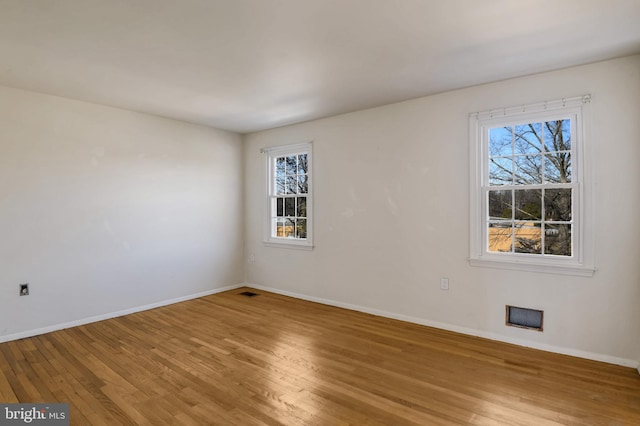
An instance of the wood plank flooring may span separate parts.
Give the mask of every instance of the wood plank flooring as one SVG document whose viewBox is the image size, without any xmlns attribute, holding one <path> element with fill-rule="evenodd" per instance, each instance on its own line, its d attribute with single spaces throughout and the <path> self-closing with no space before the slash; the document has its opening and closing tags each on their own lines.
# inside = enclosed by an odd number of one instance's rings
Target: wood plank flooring
<svg viewBox="0 0 640 426">
<path fill-rule="evenodd" d="M 165 307 L 22 340 L 0 344 L 0 402 L 70 402 L 72 425 L 348 425 L 640 425 L 640 377 L 636 370 L 534 350 L 308 302 L 256 290 L 259 295 L 251 298 L 237 294 L 248 289 L 240 289 Z"/>
</svg>

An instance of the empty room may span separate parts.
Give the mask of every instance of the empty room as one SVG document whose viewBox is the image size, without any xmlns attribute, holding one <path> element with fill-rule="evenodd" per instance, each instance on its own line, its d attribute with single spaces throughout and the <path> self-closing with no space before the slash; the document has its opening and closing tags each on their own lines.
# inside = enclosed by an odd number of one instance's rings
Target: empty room
<svg viewBox="0 0 640 426">
<path fill-rule="evenodd" d="M 640 425 L 640 1 L 636 0 L 0 0 L 0 425 Z"/>
</svg>

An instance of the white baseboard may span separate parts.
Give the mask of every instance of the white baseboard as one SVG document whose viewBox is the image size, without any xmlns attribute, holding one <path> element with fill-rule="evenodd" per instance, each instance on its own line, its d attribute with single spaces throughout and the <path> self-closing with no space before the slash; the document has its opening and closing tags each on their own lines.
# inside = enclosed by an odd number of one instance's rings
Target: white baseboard
<svg viewBox="0 0 640 426">
<path fill-rule="evenodd" d="M 0 343 L 26 338 L 47 333 L 64 329 L 96 322 L 121 316 L 152 309 L 181 302 L 210 295 L 243 287 L 245 284 L 232 285 L 194 294 L 183 296 L 177 298 L 161 301 L 146 305 L 131 308 L 81 319 L 69 322 L 57 324 L 45 327 L 2 336 L 0 336 Z"/>
<path fill-rule="evenodd" d="M 428 320 L 404 315 L 337 301 L 328 299 L 320 298 L 250 283 L 245 283 L 245 286 L 291 297 L 323 304 L 371 314 L 378 316 L 394 319 L 464 334 L 541 350 L 566 355 L 618 365 L 627 367 L 636 368 L 640 375 L 640 363 L 634 360 L 583 351 L 574 349 L 543 344 L 520 339 L 513 338 L 494 333 L 443 323 Z"/>
</svg>

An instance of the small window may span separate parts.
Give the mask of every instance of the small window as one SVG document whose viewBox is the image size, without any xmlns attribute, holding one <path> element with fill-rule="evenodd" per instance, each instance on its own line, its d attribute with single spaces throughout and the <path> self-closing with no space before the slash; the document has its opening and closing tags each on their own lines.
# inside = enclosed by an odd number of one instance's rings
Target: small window
<svg viewBox="0 0 640 426">
<path fill-rule="evenodd" d="M 547 272 L 573 273 L 591 275 L 593 271 L 585 254 L 586 213 L 584 195 L 585 179 L 583 107 L 591 98 L 584 97 L 472 114 L 470 118 L 470 140 L 472 157 L 471 220 L 471 264 L 479 266 L 489 266 Z"/>
<path fill-rule="evenodd" d="M 312 156 L 311 143 L 301 144 L 270 148 L 262 150 L 266 154 L 267 168 L 267 214 L 265 226 L 265 243 L 284 247 L 312 249 Z"/>
</svg>

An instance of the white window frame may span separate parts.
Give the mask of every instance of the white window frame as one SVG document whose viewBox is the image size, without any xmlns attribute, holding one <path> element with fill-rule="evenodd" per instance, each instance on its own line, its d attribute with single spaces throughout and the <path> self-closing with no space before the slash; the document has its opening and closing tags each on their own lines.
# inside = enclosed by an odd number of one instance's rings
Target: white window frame
<svg viewBox="0 0 640 426">
<path fill-rule="evenodd" d="M 473 113 L 469 117 L 470 169 L 470 254 L 469 261 L 472 266 L 583 276 L 592 276 L 594 272 L 593 216 L 592 212 L 593 200 L 587 150 L 587 113 L 591 98 L 589 94 L 577 97 L 561 99 L 534 104 Z M 572 129 L 572 178 L 573 188 L 572 231 L 573 237 L 572 256 L 556 256 L 529 254 L 493 252 L 488 251 L 488 225 L 489 155 L 489 129 L 497 127 L 529 123 L 551 121 L 570 117 Z"/>
<path fill-rule="evenodd" d="M 264 244 L 267 246 L 307 250 L 313 250 L 313 162 L 312 141 L 296 144 L 264 148 L 260 151 L 265 155 L 266 184 L 265 195 L 264 232 Z M 307 217 L 307 237 L 304 239 L 297 239 L 277 236 L 275 230 L 272 219 L 276 207 L 275 200 L 277 196 L 275 188 L 275 158 L 294 155 L 307 154 L 308 170 L 307 168 L 308 183 L 306 211 Z"/>
</svg>

